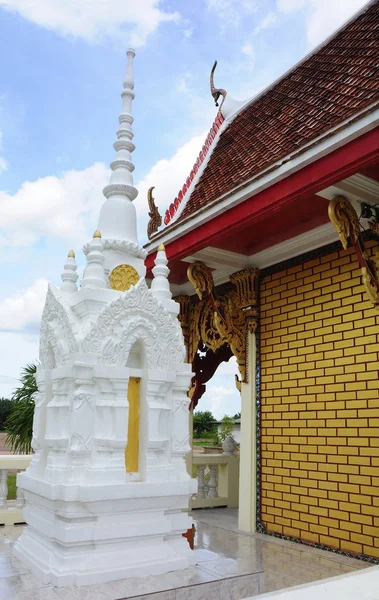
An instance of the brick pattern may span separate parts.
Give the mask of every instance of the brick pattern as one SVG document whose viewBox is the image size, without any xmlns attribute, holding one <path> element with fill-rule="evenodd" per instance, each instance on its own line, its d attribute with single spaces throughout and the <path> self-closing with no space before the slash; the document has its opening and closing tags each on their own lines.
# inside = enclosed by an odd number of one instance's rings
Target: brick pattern
<svg viewBox="0 0 379 600">
<path fill-rule="evenodd" d="M 276 164 L 286 156 L 303 148 L 308 148 L 310 143 L 329 130 L 376 102 L 379 96 L 379 71 L 377 67 L 379 56 L 378 34 L 379 30 L 379 1 L 377 0 L 326 44 L 293 69 L 240 112 L 222 134 L 210 157 L 209 161 L 177 222 L 195 213 L 245 181 Z"/>
<path fill-rule="evenodd" d="M 349 551 L 379 558 L 379 313 L 368 300 L 361 282 L 360 271 L 353 248 L 336 252 L 264 277 L 261 288 L 261 518 L 268 531 L 275 532 Z"/>
</svg>

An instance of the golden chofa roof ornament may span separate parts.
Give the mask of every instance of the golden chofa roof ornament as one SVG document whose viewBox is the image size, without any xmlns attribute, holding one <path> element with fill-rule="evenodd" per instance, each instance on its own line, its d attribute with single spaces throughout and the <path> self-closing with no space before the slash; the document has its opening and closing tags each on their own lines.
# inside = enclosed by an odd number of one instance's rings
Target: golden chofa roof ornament
<svg viewBox="0 0 379 600">
<path fill-rule="evenodd" d="M 151 238 L 155 232 L 156 233 L 162 224 L 162 218 L 156 205 L 154 198 L 152 194 L 155 186 L 149 188 L 147 195 L 148 197 L 148 202 L 149 210 L 148 214 L 150 218 L 147 227 L 147 231 L 148 239 L 152 239 Z"/>
<path fill-rule="evenodd" d="M 214 74 L 217 64 L 217 60 L 216 60 L 211 70 L 210 77 L 210 86 L 211 94 L 214 99 L 216 107 L 218 107 L 219 106 L 218 101 L 221 95 L 223 99 L 220 106 L 220 109 L 225 100 L 227 93 L 225 89 L 219 88 L 215 88 L 214 83 Z"/>
</svg>

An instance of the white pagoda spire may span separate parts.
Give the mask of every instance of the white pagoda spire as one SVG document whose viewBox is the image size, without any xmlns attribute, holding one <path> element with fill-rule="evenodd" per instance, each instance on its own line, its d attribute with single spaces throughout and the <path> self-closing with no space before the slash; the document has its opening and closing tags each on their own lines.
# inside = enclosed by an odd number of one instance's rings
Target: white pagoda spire
<svg viewBox="0 0 379 600">
<path fill-rule="evenodd" d="M 89 251 L 87 255 L 87 265 L 84 271 L 82 282 L 82 287 L 106 287 L 104 268 L 103 264 L 104 262 L 103 246 L 101 238 L 101 234 L 99 230 L 96 230 L 93 235 L 93 238 L 89 246 Z"/>
<path fill-rule="evenodd" d="M 134 49 L 128 49 L 127 54 L 128 60 L 126 74 L 121 95 L 122 99 L 122 111 L 119 117 L 119 128 L 117 132 L 117 140 L 114 144 L 116 155 L 111 165 L 112 172 L 109 183 L 102 192 L 107 199 L 100 211 L 99 226 L 103 239 L 125 240 L 137 244 L 136 217 L 136 211 L 132 201 L 137 197 L 138 191 L 134 186 L 132 173 L 134 169 L 131 152 L 136 148 L 132 141 L 133 137 L 132 126 L 133 122 L 132 111 L 132 102 L 135 96 L 134 91 L 133 61 L 135 54 Z"/>
<path fill-rule="evenodd" d="M 145 250 L 138 244 L 137 235 L 136 210 L 133 201 L 137 196 L 138 192 L 133 183 L 133 177 L 134 165 L 132 161 L 132 153 L 134 149 L 132 125 L 134 120 L 132 116 L 132 102 L 135 96 L 134 89 L 133 60 L 136 52 L 131 48 L 127 52 L 128 59 L 125 79 L 123 83 L 122 100 L 122 111 L 119 117 L 119 127 L 117 131 L 117 140 L 114 144 L 116 155 L 110 166 L 112 171 L 108 185 L 104 188 L 103 193 L 106 199 L 101 209 L 97 228 L 101 231 L 105 259 L 104 266 L 107 277 L 113 269 L 122 264 L 130 265 L 137 271 L 140 277 L 144 277 L 146 272 L 144 261 L 146 254 Z M 88 243 L 83 249 L 86 254 L 89 249 Z"/>
<path fill-rule="evenodd" d="M 180 308 L 179 303 L 173 301 L 168 278 L 170 271 L 167 266 L 168 262 L 164 245 L 160 243 L 155 260 L 155 265 L 152 271 L 154 277 L 151 284 L 151 290 L 154 296 L 160 300 L 168 311 L 176 315 L 178 314 Z"/>
<path fill-rule="evenodd" d="M 77 269 L 74 250 L 70 250 L 67 257 L 66 262 L 64 265 L 64 270 L 61 275 L 62 284 L 60 288 L 63 292 L 72 293 L 77 292 L 77 287 L 76 283 L 78 278 Z"/>
</svg>

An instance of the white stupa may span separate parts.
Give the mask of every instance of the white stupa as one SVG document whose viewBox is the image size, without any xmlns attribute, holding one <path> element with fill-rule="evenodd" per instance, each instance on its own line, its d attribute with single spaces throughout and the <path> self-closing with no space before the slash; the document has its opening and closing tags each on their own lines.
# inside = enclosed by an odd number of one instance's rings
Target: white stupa
<svg viewBox="0 0 379 600">
<path fill-rule="evenodd" d="M 185 347 L 177 316 L 179 307 L 172 299 L 168 282 L 167 258 L 163 246 L 158 251 L 152 286 L 149 290 L 145 280 L 144 251 L 137 242 L 135 200 L 137 191 L 133 184 L 132 142 L 133 50 L 129 50 L 127 71 L 122 94 L 123 104 L 109 185 L 104 188 L 105 201 L 93 239 L 84 248 L 88 263 L 78 290 L 74 251 L 70 251 L 62 275 L 62 287 L 49 286 L 41 324 L 40 359 L 37 375 L 39 393 L 36 402 L 33 431 L 33 457 L 30 467 L 17 477 L 26 499 L 25 518 L 28 525 L 15 545 L 14 554 L 44 582 L 60 586 L 103 582 L 133 576 L 142 576 L 182 569 L 195 563 L 194 555 L 183 535 L 192 525 L 187 511 L 190 497 L 196 491 L 196 482 L 187 475 L 185 460 L 189 447 L 188 389 L 191 377 L 191 366 L 185 363 Z"/>
</svg>

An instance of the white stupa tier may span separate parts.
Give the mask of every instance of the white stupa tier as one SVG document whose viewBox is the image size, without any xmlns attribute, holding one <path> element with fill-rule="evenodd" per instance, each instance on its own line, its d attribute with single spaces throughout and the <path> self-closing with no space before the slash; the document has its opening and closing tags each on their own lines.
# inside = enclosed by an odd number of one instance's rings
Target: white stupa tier
<svg viewBox="0 0 379 600">
<path fill-rule="evenodd" d="M 14 554 L 44 582 L 60 586 L 97 583 L 128 577 L 144 576 L 186 568 L 196 561 L 183 534 L 193 525 L 188 515 L 189 499 L 196 489 L 196 482 L 187 474 L 185 460 L 189 447 L 188 389 L 191 377 L 191 366 L 185 362 L 185 346 L 177 317 L 178 305 L 172 300 L 168 280 L 167 258 L 163 246 L 158 251 L 151 290 L 145 282 L 144 252 L 137 242 L 134 200 L 138 192 L 133 185 L 132 140 L 133 50 L 129 50 L 127 73 L 122 94 L 123 106 L 109 185 L 104 190 L 106 200 L 101 210 L 98 229 L 85 249 L 87 264 L 79 290 L 74 251 L 70 251 L 63 270 L 61 287 L 49 286 L 42 319 L 40 343 L 40 365 L 37 372 L 38 389 L 33 428 L 33 456 L 30 467 L 17 478 L 26 499 L 25 518 L 28 525 L 15 545 Z"/>
</svg>

